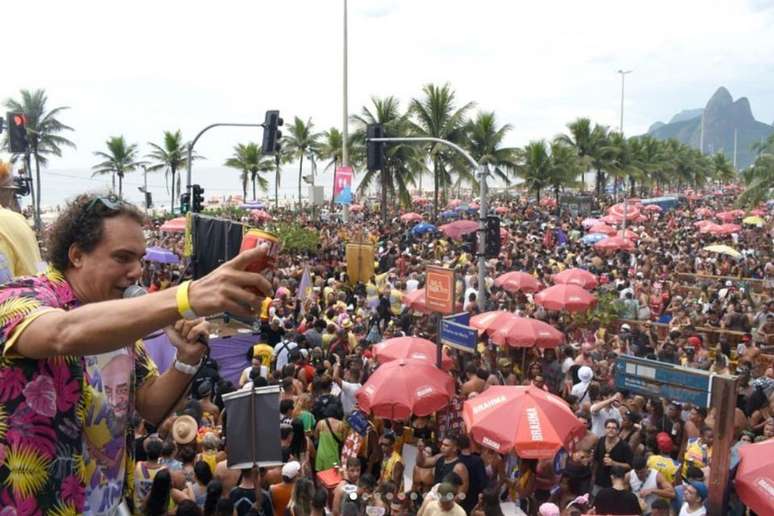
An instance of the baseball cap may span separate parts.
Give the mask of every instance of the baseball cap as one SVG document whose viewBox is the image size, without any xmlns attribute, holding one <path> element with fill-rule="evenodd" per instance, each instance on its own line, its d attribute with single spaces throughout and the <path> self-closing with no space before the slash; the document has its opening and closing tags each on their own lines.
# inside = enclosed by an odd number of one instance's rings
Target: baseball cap
<svg viewBox="0 0 774 516">
<path fill-rule="evenodd" d="M 281 472 L 281 475 L 289 479 L 292 479 L 296 477 L 300 471 L 301 467 L 299 461 L 292 461 L 283 465 Z"/>
<path fill-rule="evenodd" d="M 623 330 L 631 330 L 631 326 L 629 324 L 625 323 L 621 325 L 620 329 Z"/>
<path fill-rule="evenodd" d="M 733 284 L 731 280 L 727 280 L 725 283 L 725 286 L 728 287 L 732 287 Z"/>
<path fill-rule="evenodd" d="M 697 336 L 693 335 L 695 336 L 690 336 L 687 340 L 688 344 L 697 348 L 701 347 L 702 343 L 701 338 Z"/>
<path fill-rule="evenodd" d="M 559 507 L 553 503 L 548 502 L 540 505 L 538 512 L 538 516 L 559 516 L 560 512 Z"/>
<path fill-rule="evenodd" d="M 673 442 L 671 438 L 667 432 L 661 432 L 657 434 L 656 440 L 657 446 L 660 451 L 664 453 L 671 453 L 673 446 Z"/>
<path fill-rule="evenodd" d="M 702 482 L 698 481 L 691 481 L 687 482 L 696 489 L 699 496 L 701 500 L 705 500 L 708 495 L 708 490 L 706 484 Z"/>
<path fill-rule="evenodd" d="M 455 491 L 454 487 L 451 483 L 445 482 L 440 484 L 437 491 L 440 501 L 452 501 L 455 495 Z"/>
</svg>

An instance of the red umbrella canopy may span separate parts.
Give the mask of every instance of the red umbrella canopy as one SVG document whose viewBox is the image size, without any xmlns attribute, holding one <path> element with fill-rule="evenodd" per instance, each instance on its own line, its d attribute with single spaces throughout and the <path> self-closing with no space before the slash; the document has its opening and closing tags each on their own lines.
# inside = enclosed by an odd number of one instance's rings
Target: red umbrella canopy
<svg viewBox="0 0 774 516">
<path fill-rule="evenodd" d="M 471 317 L 469 324 L 469 326 L 477 329 L 481 332 L 492 330 L 493 331 L 498 327 L 508 323 L 512 318 L 517 317 L 513 313 L 505 311 L 490 311 Z"/>
<path fill-rule="evenodd" d="M 620 230 L 617 232 L 617 236 L 629 239 L 633 241 L 639 240 L 639 235 L 636 233 L 628 229 L 624 230 Z"/>
<path fill-rule="evenodd" d="M 762 209 L 754 209 L 749 212 L 749 214 L 752 216 L 760 216 L 762 217 L 766 215 L 766 211 Z"/>
<path fill-rule="evenodd" d="M 562 344 L 564 340 L 564 334 L 549 324 L 535 319 L 518 317 L 514 315 L 514 317 L 492 331 L 490 327 L 491 340 L 496 344 L 501 345 L 509 345 L 513 347 L 529 347 L 552 348 L 556 347 Z"/>
<path fill-rule="evenodd" d="M 703 222 L 705 223 L 700 226 L 697 225 L 699 228 L 700 233 L 708 233 L 717 231 L 719 227 L 721 226 L 710 221 L 700 221 L 698 222 Z"/>
<path fill-rule="evenodd" d="M 273 219 L 272 218 L 272 216 L 267 212 L 263 210 L 259 210 L 255 209 L 257 210 L 252 210 L 250 213 L 251 218 L 259 220 L 264 220 L 264 221 Z"/>
<path fill-rule="evenodd" d="M 513 450 L 522 458 L 535 459 L 546 459 L 553 458 L 559 449 L 568 446 L 573 438 L 585 428 L 566 403 L 560 398 L 532 386 L 491 386 L 483 393 L 465 402 L 463 408 L 463 419 L 468 431 L 476 442 L 499 453 L 506 453 Z"/>
<path fill-rule="evenodd" d="M 760 443 L 746 445 L 739 448 L 740 461 L 735 478 L 735 491 L 746 506 L 758 514 L 771 514 L 772 507 L 774 507 L 774 462 L 772 458 L 774 454 L 774 440 L 768 440 Z"/>
<path fill-rule="evenodd" d="M 699 208 L 695 210 L 695 214 L 702 217 L 711 216 L 714 214 L 713 210 L 709 208 L 703 207 L 704 208 Z"/>
<path fill-rule="evenodd" d="M 424 361 L 434 365 L 436 361 L 437 345 L 431 341 L 423 338 L 415 337 L 400 337 L 388 339 L 374 346 L 374 351 L 377 361 L 382 364 L 395 360 L 406 359 L 412 359 Z M 442 358 L 442 364 L 445 370 L 451 369 L 453 365 L 452 359 L 444 352 Z"/>
<path fill-rule="evenodd" d="M 425 289 L 417 289 L 413 291 L 404 295 L 402 303 L 407 306 L 411 309 L 418 312 L 425 313 L 431 313 L 431 311 L 427 309 L 425 301 L 426 298 L 425 293 Z"/>
<path fill-rule="evenodd" d="M 594 246 L 595 249 L 605 251 L 616 251 L 623 250 L 630 251 L 635 249 L 635 245 L 630 239 L 619 236 L 614 236 L 597 242 Z"/>
<path fill-rule="evenodd" d="M 457 207 L 461 205 L 462 203 L 462 201 L 458 199 L 453 199 L 448 202 L 447 207 L 448 208 L 452 209 Z"/>
<path fill-rule="evenodd" d="M 599 224 L 595 224 L 589 228 L 589 233 L 599 233 L 606 234 L 612 236 L 616 234 L 616 229 L 606 224 L 603 223 Z"/>
<path fill-rule="evenodd" d="M 179 217 L 174 219 L 169 220 L 160 227 L 160 231 L 167 232 L 180 233 L 185 232 L 186 222 L 186 217 Z"/>
<path fill-rule="evenodd" d="M 655 204 L 651 204 L 644 207 L 644 210 L 650 212 L 655 212 L 659 213 L 663 211 L 663 209 L 659 206 Z"/>
<path fill-rule="evenodd" d="M 596 301 L 596 297 L 579 286 L 568 284 L 558 284 L 544 290 L 535 295 L 535 302 L 540 305 L 549 310 L 559 311 L 578 312 L 584 311 L 591 307 Z"/>
<path fill-rule="evenodd" d="M 349 210 L 352 212 L 358 212 L 363 210 L 363 206 L 360 204 L 352 204 L 349 206 Z"/>
<path fill-rule="evenodd" d="M 720 212 L 716 213 L 716 217 L 722 221 L 725 222 L 730 222 L 740 217 L 739 216 L 739 215 L 733 211 L 727 211 L 725 212 Z"/>
<path fill-rule="evenodd" d="M 463 236 L 476 231 L 479 227 L 479 223 L 471 220 L 459 220 L 454 222 L 440 226 L 440 230 L 449 237 L 455 239 L 461 239 Z"/>
<path fill-rule="evenodd" d="M 400 216 L 400 219 L 405 222 L 415 221 L 419 221 L 423 220 L 423 216 L 419 214 L 414 212 L 410 212 Z"/>
<path fill-rule="evenodd" d="M 586 270 L 578 268 L 569 268 L 553 276 L 553 281 L 558 284 L 569 284 L 576 285 L 585 289 L 592 289 L 596 287 L 598 283 L 597 277 L 593 274 Z"/>
<path fill-rule="evenodd" d="M 741 226 L 734 224 L 727 224 L 729 223 L 720 225 L 710 224 L 703 226 L 700 230 L 700 232 L 705 233 L 710 233 L 716 235 L 727 235 L 733 233 L 739 232 L 741 230 Z"/>
<path fill-rule="evenodd" d="M 454 392 L 454 382 L 451 376 L 430 363 L 420 360 L 402 359 L 388 362 L 380 366 L 376 370 L 357 393 L 356 398 L 361 409 L 378 417 L 394 420 L 406 420 L 412 415 L 427 416 L 445 407 L 449 402 Z"/>
<path fill-rule="evenodd" d="M 608 214 L 618 217 L 623 218 L 625 214 L 627 219 L 633 218 L 639 215 L 639 207 L 635 204 L 628 204 L 625 210 L 623 202 L 612 206 L 608 210 Z"/>
<path fill-rule="evenodd" d="M 693 223 L 694 226 L 700 229 L 705 226 L 711 224 L 715 225 L 711 221 L 705 220 L 701 220 Z"/>
<path fill-rule="evenodd" d="M 541 289 L 541 285 L 531 274 L 520 271 L 513 271 L 501 275 L 496 278 L 494 282 L 495 286 L 502 288 L 510 292 L 522 291 L 523 292 L 535 292 Z"/>
<path fill-rule="evenodd" d="M 505 214 L 509 212 L 509 210 L 508 208 L 503 206 L 500 206 L 494 209 L 497 214 Z"/>
</svg>

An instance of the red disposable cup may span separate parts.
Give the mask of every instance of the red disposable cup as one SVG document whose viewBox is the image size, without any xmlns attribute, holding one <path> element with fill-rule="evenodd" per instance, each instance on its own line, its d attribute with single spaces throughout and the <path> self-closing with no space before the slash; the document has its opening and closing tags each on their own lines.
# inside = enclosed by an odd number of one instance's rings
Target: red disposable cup
<svg viewBox="0 0 774 516">
<path fill-rule="evenodd" d="M 260 273 L 264 271 L 271 266 L 277 257 L 280 251 L 280 242 L 278 236 L 262 230 L 254 229 L 249 229 L 243 236 L 240 253 L 257 247 L 263 244 L 267 244 L 268 248 L 267 253 L 251 263 L 245 269 L 246 271 Z"/>
</svg>

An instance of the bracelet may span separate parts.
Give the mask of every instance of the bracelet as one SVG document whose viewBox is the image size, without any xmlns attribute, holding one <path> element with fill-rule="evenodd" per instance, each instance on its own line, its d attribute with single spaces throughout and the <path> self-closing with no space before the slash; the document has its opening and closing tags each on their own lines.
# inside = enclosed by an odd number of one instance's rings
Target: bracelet
<svg viewBox="0 0 774 516">
<path fill-rule="evenodd" d="M 173 366 L 176 370 L 184 374 L 192 376 L 196 374 L 201 366 L 202 362 L 201 359 L 197 365 L 192 365 L 186 364 L 180 361 L 179 361 L 176 356 L 174 361 Z"/>
<path fill-rule="evenodd" d="M 193 310 L 190 304 L 189 295 L 189 289 L 191 281 L 187 280 L 180 284 L 177 288 L 176 294 L 177 308 L 181 317 L 188 320 L 192 320 L 198 318 L 197 314 Z"/>
</svg>

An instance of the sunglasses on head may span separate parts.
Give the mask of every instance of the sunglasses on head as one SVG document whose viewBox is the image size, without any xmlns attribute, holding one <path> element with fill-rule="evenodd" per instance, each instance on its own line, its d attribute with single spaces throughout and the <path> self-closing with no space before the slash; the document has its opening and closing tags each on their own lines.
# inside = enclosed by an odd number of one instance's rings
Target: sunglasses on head
<svg viewBox="0 0 774 516">
<path fill-rule="evenodd" d="M 94 210 L 97 205 L 101 204 L 106 208 L 111 211 L 116 211 L 120 209 L 124 203 L 122 199 L 117 196 L 113 194 L 107 196 L 103 196 L 95 197 L 88 205 L 86 210 L 90 211 Z"/>
</svg>

